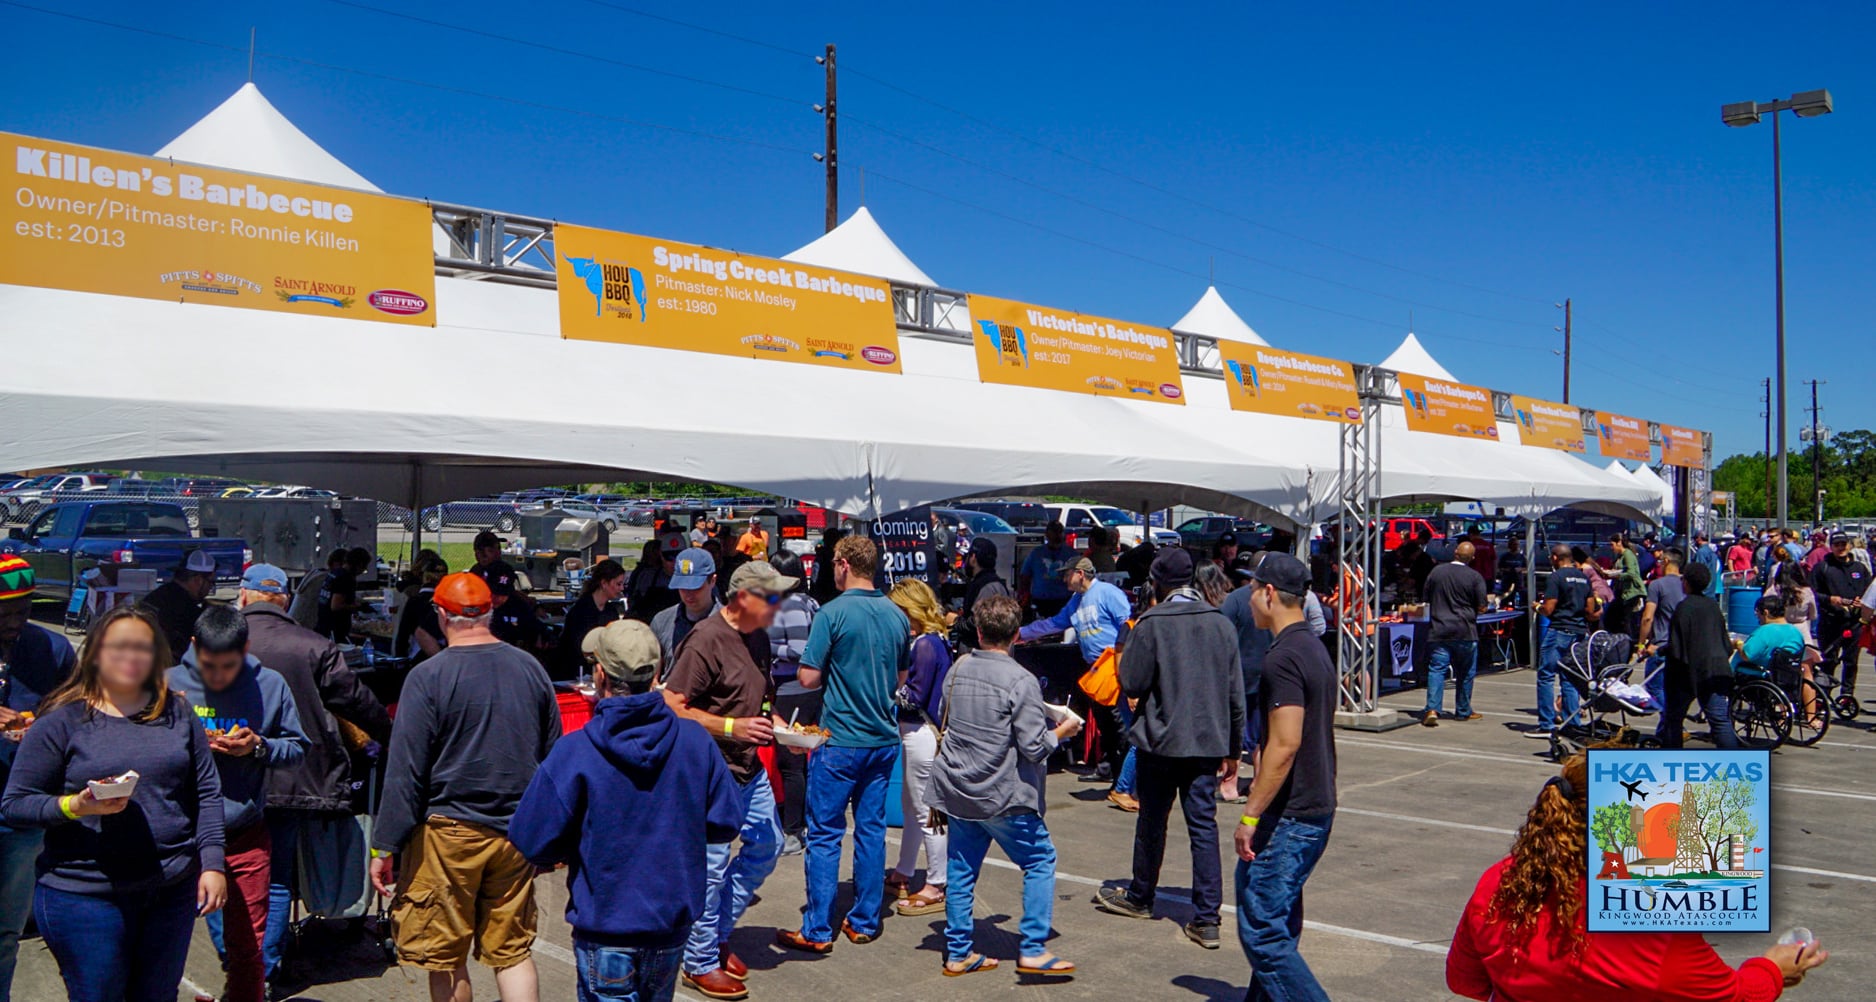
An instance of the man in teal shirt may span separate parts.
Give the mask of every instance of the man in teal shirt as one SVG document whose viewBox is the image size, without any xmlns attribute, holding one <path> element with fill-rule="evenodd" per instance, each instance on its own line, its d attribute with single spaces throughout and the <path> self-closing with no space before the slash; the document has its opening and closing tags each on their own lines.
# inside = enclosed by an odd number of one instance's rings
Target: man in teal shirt
<svg viewBox="0 0 1876 1002">
<path fill-rule="evenodd" d="M 835 944 L 832 917 L 847 810 L 851 807 L 854 818 L 854 902 L 840 930 L 854 944 L 870 943 L 881 933 L 885 862 L 885 797 L 901 743 L 892 695 L 907 664 L 910 641 L 910 620 L 874 586 L 879 551 L 870 539 L 847 535 L 834 548 L 834 580 L 842 592 L 814 618 L 800 662 L 798 680 L 806 689 L 826 688 L 821 721 L 831 738 L 809 758 L 805 868 L 807 898 L 801 930 L 778 930 L 777 939 L 783 946 L 815 953 L 829 953 Z"/>
</svg>

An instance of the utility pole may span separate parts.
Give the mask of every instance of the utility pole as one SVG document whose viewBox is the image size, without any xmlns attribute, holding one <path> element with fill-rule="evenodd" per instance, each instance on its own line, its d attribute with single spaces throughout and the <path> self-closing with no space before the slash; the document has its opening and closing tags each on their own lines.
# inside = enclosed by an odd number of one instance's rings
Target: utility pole
<svg viewBox="0 0 1876 1002">
<path fill-rule="evenodd" d="M 1771 446 L 1772 437 L 1771 410 L 1771 378 L 1762 379 L 1762 393 L 1761 402 L 1764 408 L 1760 414 L 1765 420 L 1765 516 L 1769 526 L 1775 509 L 1773 495 L 1773 460 Z"/>
<path fill-rule="evenodd" d="M 1567 297 L 1564 303 L 1564 342 L 1563 403 L 1568 404 L 1570 400 L 1570 393 L 1572 354 L 1572 300 Z"/>
<path fill-rule="evenodd" d="M 826 208 L 825 227 L 830 233 L 838 224 L 837 114 L 836 109 L 836 77 L 835 46 L 827 43 L 824 56 L 817 59 L 825 67 L 825 102 L 822 107 L 825 123 L 825 148 L 823 157 L 826 176 Z"/>
<path fill-rule="evenodd" d="M 1814 526 L 1821 526 L 1824 520 L 1823 509 L 1823 500 L 1824 496 L 1821 485 L 1822 446 L 1826 433 L 1820 422 L 1821 412 L 1818 402 L 1818 387 L 1823 381 L 1814 379 L 1809 381 L 1811 389 L 1811 402 L 1809 410 L 1811 415 L 1810 436 L 1812 447 L 1813 485 L 1813 496 L 1815 516 Z"/>
</svg>

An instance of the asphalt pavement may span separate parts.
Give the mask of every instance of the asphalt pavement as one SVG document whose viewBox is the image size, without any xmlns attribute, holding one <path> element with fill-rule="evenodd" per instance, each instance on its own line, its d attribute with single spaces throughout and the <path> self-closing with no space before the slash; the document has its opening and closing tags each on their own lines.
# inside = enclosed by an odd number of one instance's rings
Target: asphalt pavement
<svg viewBox="0 0 1876 1002">
<path fill-rule="evenodd" d="M 1480 678 L 1474 700 L 1484 720 L 1374 734 L 1337 732 L 1340 808 L 1326 855 L 1308 885 L 1303 954 L 1337 1002 L 1404 1002 L 1452 998 L 1443 985 L 1444 957 L 1456 920 L 1481 871 L 1502 856 L 1552 765 L 1516 731 L 1532 720 L 1533 675 L 1518 672 Z M 751 999 L 959 999 L 1004 996 L 1060 999 L 1241 1000 L 1250 976 L 1227 910 L 1223 950 L 1204 951 L 1180 935 L 1190 869 L 1181 820 L 1173 819 L 1156 920 L 1137 921 L 1095 912 L 1088 899 L 1098 885 L 1126 878 L 1131 858 L 1133 818 L 1106 805 L 1104 786 L 1070 772 L 1050 776 L 1048 821 L 1060 856 L 1052 948 L 1081 967 L 1073 980 L 1019 980 L 1013 970 L 1021 877 L 994 849 L 979 889 L 976 911 L 979 949 L 1006 962 L 1001 970 L 954 979 L 941 977 L 943 916 L 887 918 L 882 939 L 864 947 L 841 942 L 831 956 L 812 958 L 773 946 L 775 929 L 797 927 L 803 890 L 800 856 L 784 858 L 734 937 L 733 946 L 751 967 Z M 1876 973 L 1876 870 L 1870 833 L 1876 826 L 1876 735 L 1865 722 L 1835 726 L 1818 747 L 1782 749 L 1773 755 L 1773 933 L 1712 936 L 1719 953 L 1735 964 L 1764 950 L 1790 925 L 1812 928 L 1833 957 L 1790 997 L 1822 1001 L 1864 997 Z M 309 942 L 302 970 L 314 983 L 297 998 L 330 1002 L 427 999 L 423 972 L 387 963 L 372 942 L 338 932 Z M 564 876 L 541 879 L 541 935 L 536 950 L 544 1000 L 575 997 L 570 932 L 564 921 Z M 53 963 L 38 940 L 24 942 L 14 998 L 63 999 Z M 195 937 L 182 999 L 221 988 L 219 967 L 204 931 Z M 477 1000 L 497 999 L 492 975 L 471 964 Z M 1388 705 L 1418 709 L 1423 693 L 1388 698 Z M 1238 807 L 1219 805 L 1220 828 L 1231 830 Z M 1223 844 L 1228 906 L 1233 857 Z"/>
</svg>

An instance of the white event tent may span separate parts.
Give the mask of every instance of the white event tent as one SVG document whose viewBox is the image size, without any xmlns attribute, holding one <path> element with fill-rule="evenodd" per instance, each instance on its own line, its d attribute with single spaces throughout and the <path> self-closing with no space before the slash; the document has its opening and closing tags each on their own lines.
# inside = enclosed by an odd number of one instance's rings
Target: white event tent
<svg viewBox="0 0 1876 1002">
<path fill-rule="evenodd" d="M 141 467 L 310 484 L 402 503 L 428 503 L 547 483 L 624 479 L 684 479 L 737 484 L 863 516 L 990 491 L 1065 491 L 1135 509 L 1184 504 L 1306 525 L 1333 510 L 1338 448 L 1333 424 L 1230 411 L 1222 380 L 1188 376 L 1186 407 L 981 383 L 970 346 L 901 333 L 902 374 L 890 375 L 560 338 L 553 290 L 439 276 L 434 329 L 0 284 L 0 313 L 11 344 L 0 382 L 0 466 L 19 468 L 94 466 Z M 1393 498 L 1467 498 L 1522 511 L 1590 503 L 1632 512 L 1654 494 L 1560 453 L 1404 431 L 1396 408 L 1384 408 L 1383 493 Z M 250 84 L 162 150 L 176 159 L 366 190 L 378 190 L 295 127 Z M 864 210 L 787 258 L 937 288 Z M 1230 340 L 1265 343 L 1211 288 L 1174 328 Z M 1389 359 L 1411 370 L 1448 375 L 1408 336 L 1421 359 Z"/>
</svg>

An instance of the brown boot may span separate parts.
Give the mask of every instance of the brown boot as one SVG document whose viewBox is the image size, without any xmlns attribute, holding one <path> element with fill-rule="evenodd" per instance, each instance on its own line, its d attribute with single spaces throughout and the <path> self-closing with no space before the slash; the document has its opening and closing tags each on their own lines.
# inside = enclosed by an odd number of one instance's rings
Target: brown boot
<svg viewBox="0 0 1876 1002">
<path fill-rule="evenodd" d="M 719 968 L 702 975 L 693 975 L 687 972 L 682 975 L 683 984 L 711 999 L 735 1001 L 748 998 L 749 992 L 744 983 L 728 975 L 723 969 Z"/>
</svg>

